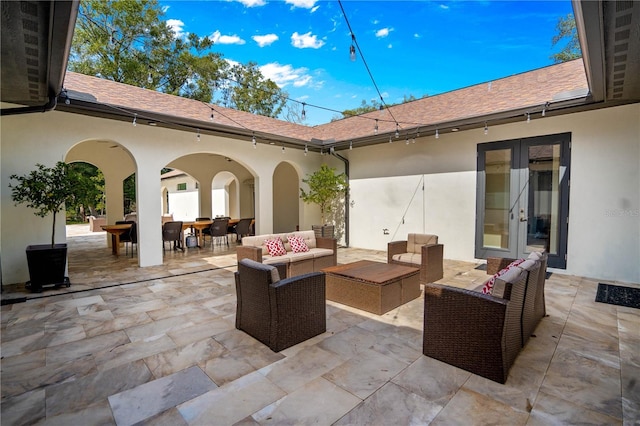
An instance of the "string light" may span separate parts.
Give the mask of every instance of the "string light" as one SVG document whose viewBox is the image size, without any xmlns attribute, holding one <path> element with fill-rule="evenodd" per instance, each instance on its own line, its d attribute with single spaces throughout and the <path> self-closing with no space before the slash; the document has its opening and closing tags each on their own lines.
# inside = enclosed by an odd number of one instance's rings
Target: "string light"
<svg viewBox="0 0 640 426">
<path fill-rule="evenodd" d="M 352 39 L 352 43 L 349 50 L 350 54 L 350 59 L 353 63 L 356 59 L 356 51 L 354 43 L 355 43 L 355 35 L 351 34 Z"/>
<path fill-rule="evenodd" d="M 393 143 L 392 137 L 390 135 L 389 137 L 389 142 L 390 144 Z"/>
<path fill-rule="evenodd" d="M 542 117 L 545 117 L 546 113 L 546 109 L 548 108 L 549 104 L 549 102 L 546 102 L 542 110 L 542 114 L 541 112 Z"/>
<path fill-rule="evenodd" d="M 134 113 L 134 116 L 132 124 L 135 128 L 137 125 L 137 113 Z"/>
<path fill-rule="evenodd" d="M 400 133 L 399 132 L 399 123 L 396 122 L 396 126 L 395 137 L 398 138 L 399 138 Z"/>
<path fill-rule="evenodd" d="M 253 134 L 252 137 L 252 144 L 254 149 L 258 148 L 257 147 L 257 142 L 255 136 L 255 134 Z"/>
<path fill-rule="evenodd" d="M 197 134 L 196 138 L 197 142 L 200 142 L 201 138 L 200 131 L 201 130 L 197 129 Z"/>
<path fill-rule="evenodd" d="M 285 152 L 285 148 L 283 144 L 282 149 L 283 150 L 281 150 L 284 155 Z"/>
<path fill-rule="evenodd" d="M 353 141 L 350 141 L 349 148 L 349 150 L 352 150 L 353 148 Z"/>
<path fill-rule="evenodd" d="M 419 138 L 420 136 L 420 129 L 419 127 L 416 134 L 416 138 Z"/>
<path fill-rule="evenodd" d="M 302 109 L 301 116 L 302 120 L 305 120 L 306 119 L 306 115 L 305 106 L 306 105 L 303 101 L 302 105 Z"/>
<path fill-rule="evenodd" d="M 407 134 L 406 139 L 406 143 L 405 141 L 406 145 L 409 145 L 409 138 Z"/>
<path fill-rule="evenodd" d="M 215 121 L 214 120 L 214 112 L 213 108 L 211 108 L 210 119 L 211 122 Z"/>
<path fill-rule="evenodd" d="M 530 113 L 528 111 L 526 114 L 527 120 L 526 118 L 527 123 L 530 123 L 531 119 L 530 117 Z"/>
<path fill-rule="evenodd" d="M 436 127 L 435 138 L 435 139 L 439 139 L 439 131 Z"/>
<path fill-rule="evenodd" d="M 304 155 L 307 156 L 308 152 L 308 148 L 306 144 L 305 143 L 304 151 Z"/>
<path fill-rule="evenodd" d="M 375 119 L 374 135 L 375 134 L 377 134 L 379 129 L 378 124 L 378 119 Z"/>
<path fill-rule="evenodd" d="M 485 120 L 484 130 L 484 134 L 487 135 L 488 133 L 488 126 L 486 121 Z"/>
</svg>

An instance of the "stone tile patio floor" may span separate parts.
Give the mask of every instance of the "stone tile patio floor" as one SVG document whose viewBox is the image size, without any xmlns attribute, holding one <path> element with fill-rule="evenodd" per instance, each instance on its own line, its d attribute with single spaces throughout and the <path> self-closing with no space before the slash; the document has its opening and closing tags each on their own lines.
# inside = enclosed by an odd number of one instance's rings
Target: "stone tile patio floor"
<svg viewBox="0 0 640 426">
<path fill-rule="evenodd" d="M 194 249 L 183 252 L 166 251 L 163 266 L 138 269 L 135 259 L 111 256 L 104 233 L 87 234 L 84 225 L 68 227 L 70 287 L 31 295 L 18 286 L 4 287 L 3 301 L 27 297 L 26 302 L 3 305 L 1 311 L 1 425 L 136 425 L 319 424 L 323 425 L 488 424 L 533 425 L 562 424 L 640 424 L 640 310 L 594 302 L 597 280 L 553 273 L 546 283 L 547 314 L 512 367 L 506 385 L 501 385 L 422 355 L 422 297 L 380 316 L 327 301 L 327 332 L 277 354 L 241 331 L 235 329 L 234 246 Z M 465 287 L 475 287 L 487 278 L 475 263 L 445 261 L 445 278 L 439 282 Z M 360 259 L 385 260 L 385 252 L 339 248 L 339 263 Z"/>
</svg>

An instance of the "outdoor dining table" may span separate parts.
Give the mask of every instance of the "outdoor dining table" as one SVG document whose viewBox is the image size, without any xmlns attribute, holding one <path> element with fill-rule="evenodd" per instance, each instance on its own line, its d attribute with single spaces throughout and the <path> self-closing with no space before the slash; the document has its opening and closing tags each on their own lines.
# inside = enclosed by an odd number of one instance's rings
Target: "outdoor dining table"
<svg viewBox="0 0 640 426">
<path fill-rule="evenodd" d="M 119 255 L 120 241 L 120 236 L 131 229 L 132 224 L 118 224 L 116 225 L 106 225 L 100 226 L 103 230 L 111 234 L 112 240 L 112 254 L 117 256 Z"/>
</svg>

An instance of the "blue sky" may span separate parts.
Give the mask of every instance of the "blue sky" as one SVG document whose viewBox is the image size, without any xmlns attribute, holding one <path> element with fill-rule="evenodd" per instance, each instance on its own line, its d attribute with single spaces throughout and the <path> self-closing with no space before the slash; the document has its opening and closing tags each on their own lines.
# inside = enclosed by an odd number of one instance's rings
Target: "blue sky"
<svg viewBox="0 0 640 426">
<path fill-rule="evenodd" d="M 433 95 L 550 65 L 552 61 L 549 56 L 560 49 L 551 45 L 558 18 L 572 12 L 571 1 L 416 1 L 343 0 L 342 5 L 362 53 L 385 102 L 390 104 L 401 102 L 405 96 Z M 269 1 L 265 0 L 161 1 L 166 11 L 165 18 L 178 34 L 191 33 L 211 37 L 214 42 L 214 51 L 222 53 L 226 60 L 244 63 L 252 61 L 258 64 L 263 74 L 273 80 L 294 99 L 307 104 L 305 125 L 313 125 L 328 122 L 337 113 L 310 106 L 314 105 L 337 111 L 354 108 L 379 97 L 359 54 L 355 62 L 349 60 L 351 36 L 338 1 L 292 0 Z"/>
</svg>

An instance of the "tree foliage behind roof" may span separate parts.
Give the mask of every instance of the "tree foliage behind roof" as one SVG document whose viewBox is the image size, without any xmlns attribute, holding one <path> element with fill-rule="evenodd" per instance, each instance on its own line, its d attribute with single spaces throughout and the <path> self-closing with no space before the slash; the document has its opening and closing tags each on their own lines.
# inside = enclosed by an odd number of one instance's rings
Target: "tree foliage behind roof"
<svg viewBox="0 0 640 426">
<path fill-rule="evenodd" d="M 560 63 L 576 59 L 582 57 L 582 54 L 576 27 L 575 19 L 572 13 L 567 15 L 559 17 L 556 27 L 557 34 L 552 39 L 552 46 L 555 46 L 566 39 L 566 43 L 560 52 L 551 55 L 551 59 L 553 59 L 555 63 Z"/>
<path fill-rule="evenodd" d="M 157 0 L 81 0 L 69 62 L 69 70 L 135 86 L 212 103 L 218 92 L 222 97 L 215 102 L 224 106 L 275 118 L 281 113 L 288 95 L 272 81 L 265 78 L 254 63 L 230 66 L 220 53 L 212 52 L 213 42 L 209 37 L 200 37 L 195 34 L 177 35 L 164 19 L 164 13 Z"/>
</svg>

